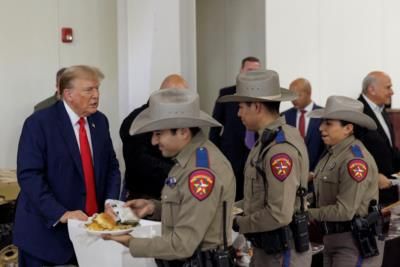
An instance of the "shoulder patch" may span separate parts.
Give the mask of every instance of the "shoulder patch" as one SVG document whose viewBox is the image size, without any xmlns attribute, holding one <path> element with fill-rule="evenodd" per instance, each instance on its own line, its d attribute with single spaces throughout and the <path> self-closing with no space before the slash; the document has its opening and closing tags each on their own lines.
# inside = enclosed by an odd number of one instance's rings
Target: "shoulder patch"
<svg viewBox="0 0 400 267">
<path fill-rule="evenodd" d="M 200 201 L 201 201 L 205 199 L 209 196 L 213 189 L 215 182 L 215 177 L 209 170 L 203 169 L 198 169 L 194 171 L 189 175 L 189 189 L 192 195 Z"/>
<path fill-rule="evenodd" d="M 349 174 L 355 181 L 359 182 L 363 181 L 366 177 L 368 173 L 368 166 L 366 162 L 364 160 L 360 159 L 353 159 L 348 162 L 347 167 Z"/>
<path fill-rule="evenodd" d="M 280 153 L 273 156 L 270 161 L 270 167 L 273 174 L 275 178 L 282 182 L 283 181 L 290 175 L 292 168 L 292 160 L 290 156 L 288 154 L 284 153 Z"/>
</svg>

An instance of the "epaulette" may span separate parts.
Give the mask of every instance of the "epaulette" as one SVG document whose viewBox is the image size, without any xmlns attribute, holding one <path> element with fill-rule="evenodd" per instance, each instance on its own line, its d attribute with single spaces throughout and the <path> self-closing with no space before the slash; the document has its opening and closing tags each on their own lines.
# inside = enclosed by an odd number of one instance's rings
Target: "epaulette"
<svg viewBox="0 0 400 267">
<path fill-rule="evenodd" d="M 209 168 L 209 163 L 208 152 L 206 148 L 204 147 L 198 147 L 196 150 L 196 167 L 205 168 Z"/>
<path fill-rule="evenodd" d="M 354 156 L 359 158 L 363 158 L 363 154 L 359 145 L 352 145 L 351 148 L 351 150 Z"/>
<path fill-rule="evenodd" d="M 278 144 L 286 142 L 286 138 L 284 133 L 282 129 L 280 128 L 276 134 L 275 141 Z"/>
</svg>

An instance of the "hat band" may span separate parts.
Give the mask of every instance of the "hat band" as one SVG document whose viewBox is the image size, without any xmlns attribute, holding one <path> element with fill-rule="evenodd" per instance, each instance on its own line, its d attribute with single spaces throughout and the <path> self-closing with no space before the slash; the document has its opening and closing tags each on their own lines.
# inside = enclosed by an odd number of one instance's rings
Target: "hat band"
<svg viewBox="0 0 400 267">
<path fill-rule="evenodd" d="M 270 96 L 266 96 L 262 95 L 258 96 L 250 95 L 237 94 L 237 96 L 249 97 L 258 98 L 262 98 L 271 99 L 273 100 L 281 98 L 282 94 L 280 92 L 279 94 Z"/>
</svg>

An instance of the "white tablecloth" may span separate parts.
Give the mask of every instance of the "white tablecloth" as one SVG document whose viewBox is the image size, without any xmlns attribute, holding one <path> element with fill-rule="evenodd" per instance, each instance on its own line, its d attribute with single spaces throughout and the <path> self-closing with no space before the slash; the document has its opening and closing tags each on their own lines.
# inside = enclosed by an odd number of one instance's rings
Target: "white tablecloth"
<svg viewBox="0 0 400 267">
<path fill-rule="evenodd" d="M 75 220 L 69 220 L 68 225 L 69 235 L 74 247 L 78 262 L 80 267 L 150 267 L 155 267 L 156 265 L 153 258 L 136 258 L 132 257 L 127 248 L 114 241 L 106 241 L 96 236 L 87 233 L 83 225 L 83 222 Z M 135 228 L 131 235 L 137 237 L 151 237 L 160 235 L 160 223 L 146 220 L 140 220 L 141 225 Z"/>
</svg>

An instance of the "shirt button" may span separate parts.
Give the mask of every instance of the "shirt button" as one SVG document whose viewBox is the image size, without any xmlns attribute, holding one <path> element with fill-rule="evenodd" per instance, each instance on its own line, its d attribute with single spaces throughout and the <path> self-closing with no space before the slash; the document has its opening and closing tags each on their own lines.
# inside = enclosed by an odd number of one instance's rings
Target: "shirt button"
<svg viewBox="0 0 400 267">
<path fill-rule="evenodd" d="M 326 180 L 327 178 L 327 176 L 325 176 L 321 179 Z"/>
</svg>

